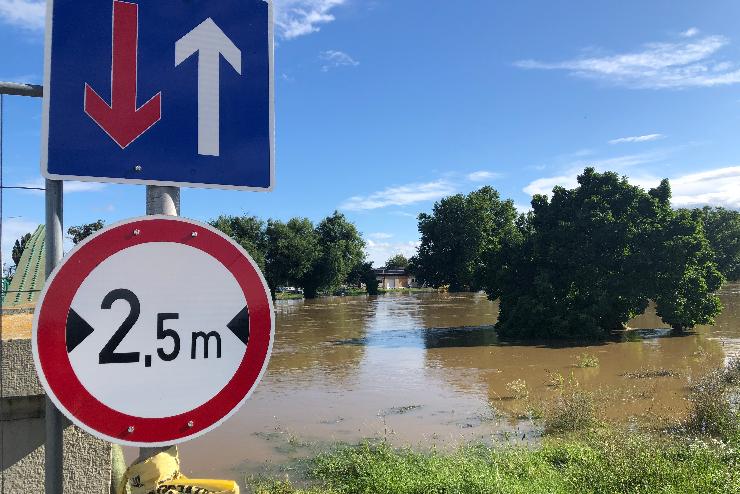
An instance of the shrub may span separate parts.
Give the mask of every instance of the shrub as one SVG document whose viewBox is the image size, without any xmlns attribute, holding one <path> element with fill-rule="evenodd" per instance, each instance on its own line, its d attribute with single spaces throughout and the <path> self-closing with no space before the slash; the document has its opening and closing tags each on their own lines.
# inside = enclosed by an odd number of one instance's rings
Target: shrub
<svg viewBox="0 0 740 494">
<path fill-rule="evenodd" d="M 686 423 L 687 429 L 692 432 L 723 438 L 729 438 L 737 435 L 740 431 L 740 412 L 732 405 L 731 396 L 740 381 L 740 358 L 731 361 L 726 368 L 713 370 L 701 378 L 693 385 L 689 396 L 690 408 L 689 417 Z"/>
<path fill-rule="evenodd" d="M 506 384 L 507 391 L 511 394 L 514 399 L 524 399 L 526 400 L 529 396 L 529 391 L 527 387 L 526 381 L 522 379 L 517 379 Z"/>
<path fill-rule="evenodd" d="M 572 382 L 562 389 L 554 401 L 544 410 L 544 418 L 545 434 L 561 434 L 589 429 L 597 424 L 596 413 L 596 404 L 594 394 L 581 389 L 576 381 Z"/>
<path fill-rule="evenodd" d="M 584 353 L 577 357 L 576 366 L 580 368 L 595 368 L 599 366 L 599 360 L 597 356 L 592 354 Z"/>
</svg>

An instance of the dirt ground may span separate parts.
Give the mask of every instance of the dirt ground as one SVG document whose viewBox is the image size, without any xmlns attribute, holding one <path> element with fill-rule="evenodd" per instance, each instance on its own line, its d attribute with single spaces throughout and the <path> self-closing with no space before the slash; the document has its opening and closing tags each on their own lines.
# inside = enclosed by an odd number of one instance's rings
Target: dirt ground
<svg viewBox="0 0 740 494">
<path fill-rule="evenodd" d="M 33 314 L 20 314 L 6 315 L 4 314 L 0 316 L 0 332 L 3 340 L 22 338 L 31 338 Z"/>
</svg>

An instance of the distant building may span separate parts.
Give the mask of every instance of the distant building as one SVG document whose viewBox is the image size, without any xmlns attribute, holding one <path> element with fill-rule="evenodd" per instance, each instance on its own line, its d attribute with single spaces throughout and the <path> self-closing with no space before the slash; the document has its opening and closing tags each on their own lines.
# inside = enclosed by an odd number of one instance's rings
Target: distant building
<svg viewBox="0 0 740 494">
<path fill-rule="evenodd" d="M 400 268 L 387 269 L 382 268 L 375 270 L 376 277 L 379 283 L 379 288 L 387 290 L 409 288 L 413 288 L 417 287 L 415 276 L 407 271 L 406 269 Z"/>
</svg>

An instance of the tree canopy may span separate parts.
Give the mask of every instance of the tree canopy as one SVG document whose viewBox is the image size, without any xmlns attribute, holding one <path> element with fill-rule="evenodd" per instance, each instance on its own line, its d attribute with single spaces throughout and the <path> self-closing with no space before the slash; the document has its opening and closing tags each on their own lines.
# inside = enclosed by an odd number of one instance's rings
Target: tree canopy
<svg viewBox="0 0 740 494">
<path fill-rule="evenodd" d="M 301 280 L 306 298 L 314 298 L 319 290 L 331 291 L 344 283 L 353 268 L 364 261 L 364 252 L 365 242 L 353 223 L 349 222 L 343 214 L 335 211 L 333 215 L 326 218 L 316 227 L 319 247 L 317 259 Z"/>
<path fill-rule="evenodd" d="M 517 221 L 515 234 L 505 237 L 501 249 L 489 252 L 485 287 L 491 299 L 500 299 L 500 313 L 497 328 L 502 337 L 583 339 L 606 338 L 611 331 L 624 328 L 626 322 L 646 309 L 650 299 L 656 301 L 658 313 L 666 323 L 679 330 L 710 322 L 721 309 L 718 298 L 712 293 L 721 286 L 722 278 L 714 263 L 699 215 L 673 210 L 670 206 L 670 185 L 666 179 L 658 187 L 647 192 L 614 173 L 599 173 L 588 167 L 578 178 L 578 186 L 573 189 L 554 187 L 551 198 L 539 194 L 532 199 L 532 212 Z"/>
<path fill-rule="evenodd" d="M 269 284 L 273 289 L 279 286 L 291 285 L 302 286 L 302 281 L 306 275 L 317 261 L 319 253 L 319 239 L 312 222 L 305 218 L 293 218 L 286 223 L 275 220 L 269 220 L 267 226 L 267 257 L 265 274 Z"/>
<path fill-rule="evenodd" d="M 267 244 L 267 235 L 265 222 L 255 216 L 232 216 L 222 215 L 215 219 L 210 221 L 209 224 L 229 236 L 247 251 L 260 268 L 264 272 L 266 264 Z"/>
<path fill-rule="evenodd" d="M 385 264 L 385 269 L 405 269 L 409 267 L 409 260 L 402 253 L 398 253 L 392 257 L 387 260 Z"/>
<path fill-rule="evenodd" d="M 20 261 L 23 252 L 28 241 L 31 239 L 32 235 L 31 233 L 27 233 L 16 240 L 13 246 L 12 251 L 12 259 L 16 267 L 17 267 Z"/>
<path fill-rule="evenodd" d="M 509 200 L 502 201 L 497 191 L 491 187 L 487 186 L 466 195 L 459 194 L 445 198 L 436 203 L 431 214 L 423 213 L 419 215 L 418 226 L 421 237 L 421 243 L 413 262 L 417 278 L 428 285 L 436 287 L 448 284 L 451 291 L 477 290 L 482 287 L 485 270 L 485 259 L 493 252 L 499 250 L 503 240 L 509 237 L 515 229 L 514 224 L 517 214 L 513 201 Z"/>
<path fill-rule="evenodd" d="M 715 255 L 714 259 L 720 272 L 729 280 L 734 281 L 740 280 L 740 212 L 719 207 L 715 208 L 705 207 L 699 211 L 706 237 Z"/>
<path fill-rule="evenodd" d="M 102 229 L 105 225 L 104 220 L 99 219 L 94 222 L 70 227 L 67 231 L 69 237 L 76 246 L 79 243 L 83 240 L 97 231 Z"/>
<path fill-rule="evenodd" d="M 347 281 L 350 273 L 364 262 L 364 251 L 365 243 L 355 226 L 340 213 L 336 212 L 315 226 L 307 218 L 294 218 L 286 222 L 271 220 L 265 222 L 254 216 L 222 216 L 210 222 L 214 226 L 230 236 L 247 250 L 263 271 L 273 294 L 278 286 L 291 285 L 303 288 L 306 298 L 315 298 L 319 291 L 332 291 Z"/>
</svg>

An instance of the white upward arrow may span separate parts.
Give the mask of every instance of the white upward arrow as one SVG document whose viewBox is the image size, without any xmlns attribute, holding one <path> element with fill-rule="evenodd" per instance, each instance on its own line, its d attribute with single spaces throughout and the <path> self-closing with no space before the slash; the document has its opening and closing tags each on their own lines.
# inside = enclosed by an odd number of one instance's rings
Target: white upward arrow
<svg viewBox="0 0 740 494">
<path fill-rule="evenodd" d="M 210 17 L 176 42 L 175 49 L 175 65 L 177 66 L 192 55 L 199 51 L 198 68 L 198 155 L 220 156 L 220 76 L 219 67 L 221 54 L 240 76 L 242 72 L 241 52 L 216 24 Z"/>
</svg>

